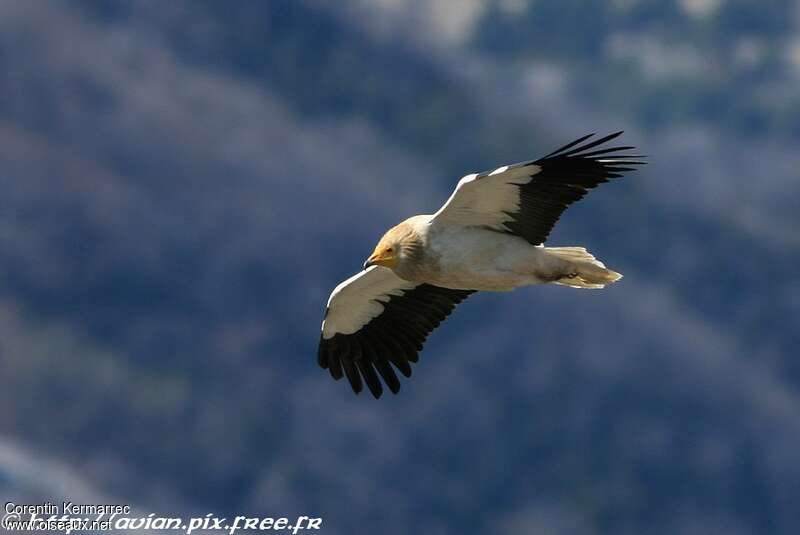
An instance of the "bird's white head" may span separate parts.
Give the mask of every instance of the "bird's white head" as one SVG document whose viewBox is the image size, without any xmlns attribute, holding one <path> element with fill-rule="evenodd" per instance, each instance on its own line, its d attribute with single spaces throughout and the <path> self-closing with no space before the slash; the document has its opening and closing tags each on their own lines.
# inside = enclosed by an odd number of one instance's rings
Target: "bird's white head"
<svg viewBox="0 0 800 535">
<path fill-rule="evenodd" d="M 404 222 L 387 231 L 376 246 L 373 252 L 363 265 L 364 269 L 370 266 L 377 265 L 393 269 L 400 267 L 405 262 L 411 260 L 417 255 L 421 244 L 420 238 L 411 226 Z"/>
</svg>

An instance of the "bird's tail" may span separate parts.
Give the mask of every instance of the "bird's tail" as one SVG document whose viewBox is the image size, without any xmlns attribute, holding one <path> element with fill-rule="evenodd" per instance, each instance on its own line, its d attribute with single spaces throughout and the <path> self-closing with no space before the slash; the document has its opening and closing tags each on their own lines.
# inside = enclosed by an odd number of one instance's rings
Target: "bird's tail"
<svg viewBox="0 0 800 535">
<path fill-rule="evenodd" d="M 583 247 L 546 247 L 548 253 L 568 262 L 571 270 L 569 275 L 552 282 L 577 288 L 591 288 L 596 289 L 601 288 L 622 278 L 621 274 L 606 268 L 604 264 L 596 258 Z"/>
</svg>

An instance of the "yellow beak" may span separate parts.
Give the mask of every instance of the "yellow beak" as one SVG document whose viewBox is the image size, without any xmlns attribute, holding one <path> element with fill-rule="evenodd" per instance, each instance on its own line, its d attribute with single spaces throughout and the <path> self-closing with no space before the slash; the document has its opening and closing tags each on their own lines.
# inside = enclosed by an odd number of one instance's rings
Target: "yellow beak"
<svg viewBox="0 0 800 535">
<path fill-rule="evenodd" d="M 367 269 L 369 266 L 378 265 L 387 267 L 394 268 L 397 264 L 396 258 L 394 254 L 384 251 L 378 252 L 376 251 L 366 260 L 363 266 L 363 269 Z"/>
</svg>

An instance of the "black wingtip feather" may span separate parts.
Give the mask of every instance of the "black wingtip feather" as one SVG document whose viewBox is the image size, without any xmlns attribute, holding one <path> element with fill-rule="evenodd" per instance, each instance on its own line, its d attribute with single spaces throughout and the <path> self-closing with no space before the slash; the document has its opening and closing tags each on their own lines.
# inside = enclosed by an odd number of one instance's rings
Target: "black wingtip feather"
<svg viewBox="0 0 800 535">
<path fill-rule="evenodd" d="M 401 386 L 399 380 L 393 370 L 388 361 L 384 358 L 379 358 L 374 361 L 374 365 L 384 382 L 393 394 L 397 394 L 399 391 Z"/>
<path fill-rule="evenodd" d="M 333 379 L 339 381 L 343 376 L 343 372 L 341 364 L 341 358 L 334 358 L 330 360 L 329 372 Z"/>
<path fill-rule="evenodd" d="M 597 138 L 593 134 L 582 137 L 531 163 L 541 168 L 532 175 L 529 182 L 518 184 L 520 205 L 516 210 L 508 213 L 511 220 L 503 224 L 509 233 L 522 237 L 535 246 L 545 242 L 552 228 L 568 206 L 584 197 L 588 191 L 610 180 L 622 177 L 623 172 L 636 170 L 636 166 L 644 165 L 643 156 L 628 153 L 636 148 L 628 145 L 623 146 L 599 147 L 623 135 L 624 131 L 620 130 Z"/>
<path fill-rule="evenodd" d="M 624 132 L 620 131 L 619 132 L 613 133 L 592 141 L 583 145 L 577 147 L 567 152 L 564 152 L 558 155 L 566 157 L 576 155 L 585 151 L 591 148 L 595 147 L 612 140 L 620 136 Z"/>
<path fill-rule="evenodd" d="M 612 158 L 622 157 L 622 155 L 610 155 L 610 153 L 618 152 L 626 150 L 631 150 L 636 148 L 633 146 L 617 146 L 615 147 L 599 149 L 594 151 L 587 152 L 583 152 L 579 155 L 585 158 L 602 155 L 609 154 Z"/>
<path fill-rule="evenodd" d="M 362 358 L 355 362 L 361 375 L 368 388 L 374 397 L 378 399 L 382 396 L 383 390 L 381 383 L 375 370 L 372 364 L 369 360 Z"/>
<path fill-rule="evenodd" d="M 351 334 L 336 333 L 331 339 L 320 339 L 319 360 L 325 363 L 332 375 L 346 376 L 353 390 L 357 395 L 366 386 L 375 398 L 380 398 L 384 391 L 383 384 L 393 393 L 398 393 L 402 385 L 394 369 L 409 378 L 412 373 L 411 363 L 415 363 L 429 334 L 452 312 L 456 305 L 472 294 L 474 290 L 454 290 L 423 284 L 413 289 L 404 291 L 399 295 L 390 295 L 383 305 L 383 313 L 371 320 L 359 330 Z"/>
<path fill-rule="evenodd" d="M 363 387 L 361 377 L 353 362 L 350 360 L 343 360 L 342 365 L 351 387 L 354 393 L 358 394 L 362 391 Z"/>
<path fill-rule="evenodd" d="M 328 369 L 328 362 L 327 347 L 324 342 L 324 338 L 320 337 L 320 342 L 318 348 L 318 365 L 324 369 Z"/>
<path fill-rule="evenodd" d="M 578 144 L 590 138 L 597 133 L 593 132 L 571 142 L 555 150 L 542 158 L 540 159 L 545 159 L 549 157 L 553 156 L 563 151 L 565 151 Z"/>
<path fill-rule="evenodd" d="M 412 369 L 408 360 L 391 359 L 391 362 L 395 367 L 403 376 L 407 378 L 411 377 L 412 373 Z"/>
</svg>

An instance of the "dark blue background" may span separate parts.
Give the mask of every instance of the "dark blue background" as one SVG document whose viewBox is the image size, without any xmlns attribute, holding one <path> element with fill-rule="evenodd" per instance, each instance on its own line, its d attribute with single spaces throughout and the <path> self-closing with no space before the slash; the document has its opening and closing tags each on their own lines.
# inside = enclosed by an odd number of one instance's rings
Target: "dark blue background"
<svg viewBox="0 0 800 535">
<path fill-rule="evenodd" d="M 146 511 L 324 517 L 326 533 L 649 533 L 795 534 L 800 527 L 800 304 L 798 216 L 800 161 L 800 35 L 795 1 L 702 0 L 621 2 L 445 0 L 219 2 L 99 1 L 3 2 L 0 6 L 0 324 L 0 493 L 17 502 L 65 498 L 133 503 Z M 650 157 L 646 169 L 599 189 L 568 211 L 548 243 L 586 246 L 626 279 L 600 293 L 550 286 L 472 297 L 432 336 L 414 373 L 398 397 L 357 397 L 316 366 L 316 346 L 325 300 L 335 284 L 357 271 L 382 231 L 410 215 L 437 210 L 462 174 L 539 156 L 589 131 L 618 131 Z"/>
</svg>

